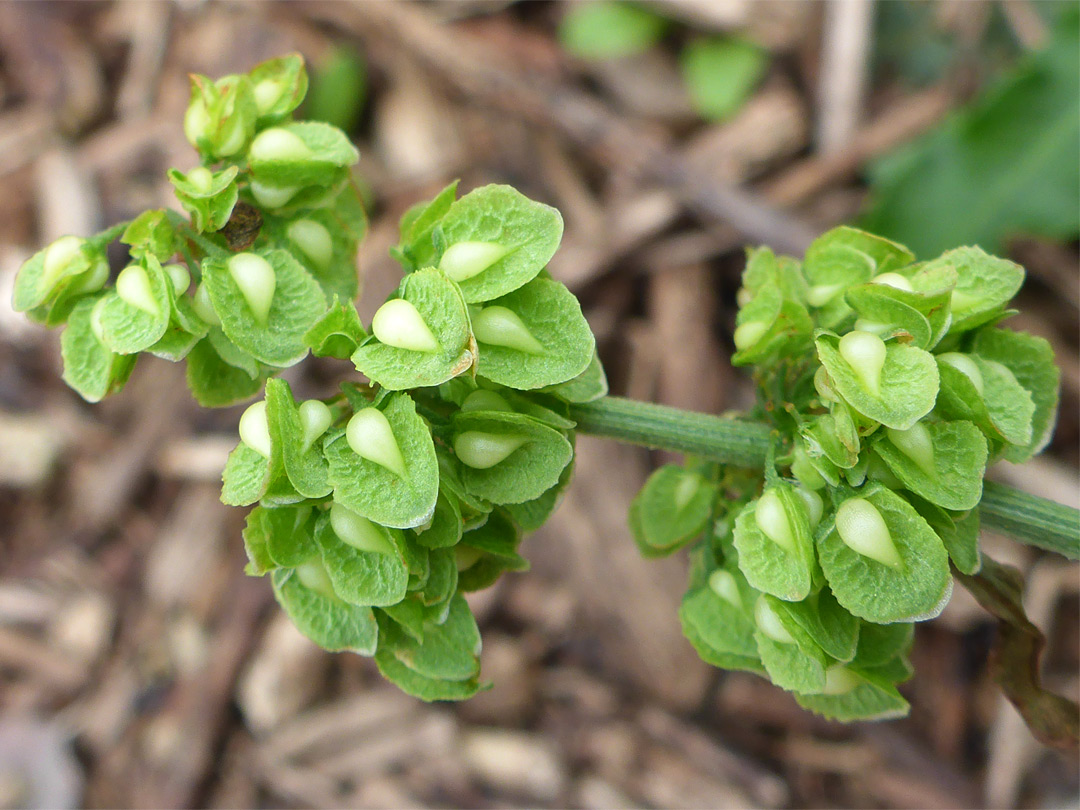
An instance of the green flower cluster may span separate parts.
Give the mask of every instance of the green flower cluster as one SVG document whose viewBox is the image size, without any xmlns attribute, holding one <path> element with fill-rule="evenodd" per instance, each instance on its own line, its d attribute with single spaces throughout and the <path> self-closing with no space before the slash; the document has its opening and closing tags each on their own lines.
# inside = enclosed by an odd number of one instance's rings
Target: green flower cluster
<svg viewBox="0 0 1080 810">
<path fill-rule="evenodd" d="M 647 555 L 666 554 L 698 539 L 689 590 L 679 611 L 685 633 L 704 659 L 718 667 L 756 672 L 795 694 L 801 704 L 828 717 L 849 720 L 895 716 L 908 708 L 895 686 L 912 674 L 906 659 L 914 622 L 937 617 L 951 595 L 950 563 L 965 574 L 980 568 L 978 507 L 986 465 L 1000 458 L 1024 462 L 1046 445 L 1055 422 L 1059 376 L 1049 344 L 1041 338 L 998 327 L 1024 278 L 1023 268 L 974 248 L 961 248 L 921 263 L 904 247 L 846 226 L 817 238 L 801 263 L 763 248 L 750 251 L 739 297 L 734 364 L 753 366 L 760 400 L 754 416 L 774 426 L 774 448 L 764 474 L 697 461 L 658 469 L 634 501 L 629 519 L 639 545 Z"/>
<path fill-rule="evenodd" d="M 327 125 L 289 120 L 308 87 L 302 59 L 294 55 L 261 64 L 249 73 L 217 80 L 196 76 L 183 130 L 202 158 L 199 167 L 168 173 L 188 217 L 158 209 L 89 239 L 66 236 L 26 261 L 16 281 L 14 306 L 47 326 L 66 324 L 62 339 L 65 380 L 87 400 L 96 401 L 124 385 L 140 352 L 187 363 L 188 386 L 201 405 L 225 407 L 266 391 L 240 418 L 240 439 L 223 472 L 223 502 L 251 506 L 244 535 L 251 575 L 270 574 L 277 599 L 302 632 L 325 648 L 374 656 L 381 671 L 406 691 L 425 700 L 466 698 L 480 689 L 478 629 L 462 594 L 491 585 L 502 572 L 528 568 L 517 550 L 523 533 L 539 527 L 553 511 L 571 476 L 575 423 L 568 417 L 569 403 L 591 401 L 608 391 L 592 334 L 574 295 L 544 272 L 563 235 L 560 213 L 505 186 L 489 185 L 458 198 L 456 183 L 403 216 L 400 243 L 391 251 L 405 269 L 404 280 L 364 328 L 353 302 L 358 293 L 356 251 L 366 229 L 365 213 L 348 171 L 359 156 L 343 132 Z M 358 374 L 327 400 L 296 401 L 288 384 L 274 375 L 310 354 L 352 361 Z M 119 236 L 132 259 L 110 286 L 106 247 Z"/>
</svg>

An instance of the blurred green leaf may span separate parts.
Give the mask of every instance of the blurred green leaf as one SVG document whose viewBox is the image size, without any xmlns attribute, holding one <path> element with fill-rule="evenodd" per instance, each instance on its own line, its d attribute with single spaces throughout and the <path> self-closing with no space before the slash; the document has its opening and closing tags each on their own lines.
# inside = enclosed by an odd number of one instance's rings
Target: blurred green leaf
<svg viewBox="0 0 1080 810">
<path fill-rule="evenodd" d="M 685 47 L 680 58 L 683 78 L 694 106 L 703 117 L 712 120 L 724 120 L 738 111 L 762 76 L 768 64 L 768 52 L 746 40 L 728 37 L 714 37 L 693 42 Z"/>
<path fill-rule="evenodd" d="M 629 3 L 619 2 L 592 2 L 571 5 L 559 28 L 559 38 L 564 48 L 577 57 L 590 60 L 603 60 L 629 56 L 643 52 L 655 44 L 662 37 L 668 21 L 650 11 Z"/>
</svg>

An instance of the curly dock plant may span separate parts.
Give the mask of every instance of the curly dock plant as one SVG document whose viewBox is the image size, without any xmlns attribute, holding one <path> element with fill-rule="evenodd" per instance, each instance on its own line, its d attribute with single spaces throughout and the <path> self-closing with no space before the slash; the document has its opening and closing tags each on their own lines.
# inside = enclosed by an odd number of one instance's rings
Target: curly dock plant
<svg viewBox="0 0 1080 810">
<path fill-rule="evenodd" d="M 301 631 L 325 648 L 373 656 L 381 672 L 408 693 L 426 700 L 464 699 L 480 690 L 480 634 L 463 594 L 490 586 L 503 572 L 528 568 L 518 549 L 522 534 L 543 525 L 571 480 L 576 430 L 687 452 L 688 463 L 656 470 L 630 508 L 630 527 L 644 554 L 657 557 L 692 544 L 691 584 L 680 613 L 685 633 L 708 663 L 764 675 L 814 711 L 843 720 L 896 716 L 908 708 L 895 686 L 906 678 L 913 625 L 942 611 L 956 575 L 1003 615 L 1011 602 L 980 572 L 979 519 L 1029 543 L 1078 557 L 1077 512 L 982 480 L 987 464 L 997 458 L 1025 461 L 1047 444 L 1056 418 L 1058 373 L 1046 341 L 998 326 L 1024 277 L 1019 266 L 966 247 L 921 264 L 902 246 L 846 227 L 817 239 L 802 261 L 751 250 L 741 292 L 733 362 L 753 366 L 761 397 L 754 411 L 738 419 L 696 414 L 611 397 L 577 298 L 544 271 L 561 240 L 560 213 L 506 186 L 488 185 L 458 197 L 456 183 L 405 213 L 393 256 L 403 265 L 402 283 L 365 327 L 357 313 L 356 252 L 367 222 L 349 171 L 359 155 L 343 133 L 329 125 L 291 120 L 308 87 L 302 60 L 295 54 L 216 81 L 195 75 L 183 131 L 201 156 L 199 166 L 168 173 L 183 211 L 154 210 L 88 239 L 67 235 L 27 260 L 16 281 L 14 307 L 47 326 L 63 325 L 64 380 L 90 402 L 123 388 L 140 353 L 187 362 L 187 381 L 197 402 L 219 408 L 263 395 L 241 415 L 238 444 L 224 469 L 222 501 L 251 508 L 243 536 L 251 575 L 269 575 L 277 599 Z M 354 368 L 334 398 L 298 401 L 278 373 L 311 355 L 349 360 Z M 131 260 L 110 285 L 105 249 L 116 237 L 128 247 Z M 1014 699 L 1042 694 L 1032 679 Z"/>
</svg>

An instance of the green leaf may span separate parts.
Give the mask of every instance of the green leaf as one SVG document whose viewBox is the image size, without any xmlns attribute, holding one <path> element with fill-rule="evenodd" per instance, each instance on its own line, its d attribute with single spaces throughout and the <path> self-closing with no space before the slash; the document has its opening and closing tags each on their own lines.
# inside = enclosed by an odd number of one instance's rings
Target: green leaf
<svg viewBox="0 0 1080 810">
<path fill-rule="evenodd" d="M 334 500 L 376 523 L 395 528 L 411 528 L 422 525 L 432 517 L 437 500 L 439 481 L 438 464 L 430 431 L 423 419 L 417 415 L 413 400 L 406 393 L 394 393 L 387 397 L 382 410 L 391 427 L 406 466 L 406 475 L 403 479 L 385 467 L 358 455 L 350 448 L 344 431 L 328 436 L 323 447 L 329 464 L 329 478 L 334 490 Z"/>
<path fill-rule="evenodd" d="M 737 316 L 734 342 L 737 350 L 732 357 L 732 364 L 738 366 L 760 363 L 782 352 L 797 354 L 812 335 L 813 323 L 804 306 L 800 302 L 784 299 L 782 290 L 775 286 L 767 286 L 757 291 L 752 299 L 740 309 Z"/>
<path fill-rule="evenodd" d="M 231 165 L 219 172 L 212 172 L 201 165 L 185 175 L 175 169 L 169 169 L 168 175 L 180 204 L 191 216 L 195 229 L 200 232 L 217 232 L 228 222 L 238 198 L 238 187 L 236 181 L 239 168 Z"/>
<path fill-rule="evenodd" d="M 204 407 L 223 407 L 235 404 L 257 394 L 262 386 L 262 377 L 258 375 L 252 377 L 244 371 L 225 362 L 217 352 L 209 339 L 204 338 L 195 345 L 187 356 L 186 378 L 188 386 L 197 402 Z"/>
<path fill-rule="evenodd" d="M 411 670 L 424 677 L 439 680 L 462 681 L 473 679 L 479 675 L 480 664 L 478 658 L 481 646 L 480 634 L 468 605 L 463 596 L 459 594 L 451 600 L 449 613 L 443 623 L 426 626 L 422 644 L 411 638 L 403 638 L 399 640 L 394 651 L 395 657 Z"/>
<path fill-rule="evenodd" d="M 277 570 L 271 575 L 276 598 L 300 632 L 324 649 L 331 651 L 349 651 L 368 656 L 375 655 L 378 640 L 378 628 L 371 608 L 351 605 L 337 598 L 312 590 L 301 583 L 294 570 Z"/>
<path fill-rule="evenodd" d="M 108 278 L 109 270 L 103 239 L 88 240 L 73 236 L 65 236 L 33 255 L 22 264 L 16 276 L 12 300 L 13 309 L 51 327 L 63 322 L 80 296 L 98 291 Z"/>
<path fill-rule="evenodd" d="M 142 264 L 132 264 L 125 268 L 117 278 L 116 289 L 97 305 L 101 308 L 97 316 L 104 342 L 119 354 L 131 354 L 145 350 L 154 345 L 164 334 L 169 324 L 172 310 L 170 281 L 166 276 L 159 262 L 151 256 L 146 256 Z M 142 292 L 141 306 L 137 306 L 121 297 L 120 292 L 125 289 L 124 280 L 129 272 L 137 289 Z"/>
<path fill-rule="evenodd" d="M 98 402 L 109 394 L 121 389 L 129 378 L 138 355 L 117 355 L 96 337 L 91 327 L 91 314 L 100 296 L 82 299 L 72 310 L 67 325 L 61 336 L 61 353 L 63 364 L 63 380 L 88 402 Z"/>
<path fill-rule="evenodd" d="M 436 261 L 436 251 L 432 238 L 432 231 L 445 216 L 456 199 L 458 181 L 454 180 L 429 202 L 419 203 L 413 206 L 402 216 L 400 224 L 400 243 L 391 251 L 410 271 L 434 265 Z"/>
<path fill-rule="evenodd" d="M 353 605 L 370 606 L 387 606 L 399 603 L 406 595 L 408 572 L 397 544 L 400 539 L 393 536 L 397 533 L 372 523 L 383 535 L 388 546 L 395 549 L 394 554 L 362 550 L 344 542 L 333 530 L 328 512 L 324 512 L 317 522 L 314 538 L 335 593 L 343 600 Z"/>
<path fill-rule="evenodd" d="M 854 658 L 859 635 L 859 620 L 840 605 L 827 587 L 812 595 L 800 602 L 791 602 L 776 600 L 770 603 L 779 616 L 788 618 L 806 633 L 814 643 L 833 659 L 842 662 L 850 661 Z"/>
<path fill-rule="evenodd" d="M 802 707 L 831 720 L 846 722 L 893 719 L 906 716 L 910 708 L 908 703 L 893 686 L 870 681 L 863 678 L 861 682 L 850 691 L 840 695 L 818 694 L 796 694 L 796 700 Z"/>
<path fill-rule="evenodd" d="M 644 556 L 660 556 L 669 554 L 690 542 L 700 535 L 711 518 L 713 503 L 717 495 L 717 487 L 701 475 L 677 465 L 669 464 L 659 468 L 652 473 L 641 490 L 635 497 L 631 508 L 636 510 L 636 519 L 631 525 L 635 540 Z"/>
<path fill-rule="evenodd" d="M 474 275 L 457 279 L 466 303 L 490 301 L 518 289 L 537 276 L 557 250 L 562 237 L 563 221 L 557 209 L 529 199 L 511 187 L 504 185 L 488 185 L 476 189 L 454 202 L 437 226 L 436 237 L 446 246 L 439 266 L 446 270 L 446 253 L 462 242 L 495 244 L 507 252 Z"/>
<path fill-rule="evenodd" d="M 307 91 L 308 79 L 303 57 L 298 52 L 260 62 L 248 73 L 258 109 L 258 127 L 260 128 L 283 119 L 300 105 Z"/>
<path fill-rule="evenodd" d="M 328 478 L 328 465 L 322 451 L 322 434 L 310 441 L 306 435 L 299 408 L 286 381 L 271 378 L 266 384 L 265 395 L 268 421 L 272 434 L 280 443 L 285 472 L 292 484 L 300 494 L 307 498 L 323 498 L 332 491 Z"/>
<path fill-rule="evenodd" d="M 1053 349 L 1046 339 L 1025 333 L 993 328 L 985 328 L 976 333 L 973 350 L 977 356 L 1003 365 L 1011 371 L 1020 385 L 1030 393 L 1035 409 L 1032 418 L 1032 435 L 1030 441 L 1023 445 L 1007 448 L 1005 455 L 1011 462 L 1022 463 L 1041 451 L 1050 441 L 1057 419 L 1060 382 L 1060 372 L 1054 361 Z"/>
<path fill-rule="evenodd" d="M 914 634 L 914 625 L 910 623 L 879 624 L 861 621 L 856 653 L 852 663 L 857 669 L 864 670 L 879 668 L 906 654 L 912 645 Z"/>
<path fill-rule="evenodd" d="M 927 352 L 914 346 L 891 341 L 885 344 L 886 352 L 879 376 L 879 391 L 872 391 L 856 368 L 845 359 L 840 350 L 840 337 L 826 332 L 815 340 L 818 355 L 838 393 L 859 413 L 889 427 L 904 430 L 908 429 L 933 408 L 938 394 L 939 376 L 934 357 Z"/>
<path fill-rule="evenodd" d="M 260 182 L 279 187 L 333 186 L 341 176 L 341 171 L 359 161 L 359 154 L 342 131 L 325 123 L 310 121 L 281 124 L 271 130 L 265 130 L 254 140 L 248 153 L 248 162 L 253 178 Z M 279 131 L 283 131 L 303 143 L 305 150 L 271 148 L 270 139 Z"/>
<path fill-rule="evenodd" d="M 302 117 L 309 120 L 322 121 L 348 132 L 353 131 L 362 113 L 368 94 L 367 66 L 359 51 L 346 45 L 334 45 L 330 50 L 326 58 L 316 65 L 311 79 L 311 89 Z"/>
<path fill-rule="evenodd" d="M 274 567 L 293 568 L 312 558 L 318 551 L 314 537 L 311 505 L 269 508 L 258 506 L 249 513 L 245 530 L 245 542 L 264 546 L 266 555 L 273 563 Z"/>
<path fill-rule="evenodd" d="M 752 607 L 757 595 L 733 565 L 724 572 L 736 583 L 739 600 L 738 606 L 722 597 L 708 585 L 690 589 L 683 598 L 678 615 L 685 635 L 705 662 L 717 667 L 763 673 L 754 636 L 755 626 L 747 609 Z"/>
<path fill-rule="evenodd" d="M 458 498 L 445 488 L 441 487 L 439 493 L 431 523 L 425 528 L 420 526 L 415 530 L 418 543 L 429 549 L 450 547 L 456 545 L 463 535 L 463 521 Z"/>
<path fill-rule="evenodd" d="M 483 526 L 465 532 L 460 543 L 455 549 L 455 558 L 458 570 L 458 588 L 463 592 L 477 591 L 489 587 L 506 571 L 527 571 L 530 563 L 517 552 L 521 537 L 514 524 L 500 509 L 492 512 Z"/>
<path fill-rule="evenodd" d="M 144 212 L 129 223 L 120 237 L 120 241 L 130 246 L 130 252 L 133 257 L 138 258 L 148 253 L 160 262 L 164 263 L 179 251 L 181 241 L 166 209 L 156 209 Z"/>
<path fill-rule="evenodd" d="M 482 686 L 476 678 L 458 681 L 428 678 L 409 668 L 396 657 L 393 649 L 389 644 L 383 643 L 376 654 L 375 660 L 381 674 L 403 691 L 412 696 L 427 702 L 447 700 L 466 700 L 488 686 Z"/>
<path fill-rule="evenodd" d="M 879 236 L 847 226 L 841 226 L 831 230 L 814 240 L 805 253 L 802 269 L 808 284 L 807 299 L 811 307 L 824 308 L 832 302 L 842 304 L 842 292 L 851 286 L 868 282 L 876 275 L 896 270 L 913 262 L 915 257 L 906 247 Z M 835 321 L 846 307 L 839 312 L 830 317 Z"/>
<path fill-rule="evenodd" d="M 789 484 L 779 483 L 767 489 L 763 496 L 749 503 L 739 513 L 735 522 L 734 541 L 739 557 L 739 567 L 754 589 L 790 601 L 800 601 L 810 593 L 814 558 L 813 543 L 806 507 L 801 498 Z M 764 499 L 766 506 L 759 516 L 758 509 Z M 763 526 L 771 533 L 766 535 Z"/>
<path fill-rule="evenodd" d="M 479 352 L 478 373 L 483 377 L 499 384 L 522 390 L 536 389 L 567 382 L 584 373 L 595 356 L 595 339 L 575 297 L 563 284 L 541 277 L 506 295 L 488 302 L 480 313 L 473 312 L 472 317 Z M 492 307 L 504 308 L 515 315 L 536 344 L 534 348 L 521 349 L 514 328 L 497 325 L 482 330 L 480 324 L 489 322 L 485 313 L 502 313 Z"/>
<path fill-rule="evenodd" d="M 353 353 L 352 360 L 358 370 L 385 388 L 396 390 L 435 386 L 467 371 L 475 361 L 466 306 L 456 285 L 437 270 L 427 269 L 408 274 L 403 280 L 399 292 L 401 298 L 413 305 L 437 342 L 439 347 L 433 351 L 419 351 L 381 343 L 374 334 Z M 379 322 L 377 318 L 373 322 L 374 330 Z"/>
<path fill-rule="evenodd" d="M 578 58 L 589 60 L 607 60 L 631 56 L 646 51 L 659 41 L 668 25 L 664 18 L 640 6 L 620 0 L 602 0 L 598 2 L 579 3 L 566 6 L 566 12 L 559 26 L 559 41 L 565 49 Z"/>
<path fill-rule="evenodd" d="M 558 507 L 565 491 L 569 485 L 573 475 L 574 465 L 573 457 L 560 474 L 558 482 L 552 487 L 536 498 L 519 504 L 508 504 L 503 507 L 518 526 L 525 532 L 535 531 L 545 524 Z"/>
<path fill-rule="evenodd" d="M 429 574 L 424 587 L 415 595 L 425 607 L 437 608 L 436 614 L 441 618 L 449 609 L 449 601 L 457 591 L 458 575 L 454 550 L 449 548 L 434 549 L 429 552 Z"/>
<path fill-rule="evenodd" d="M 598 356 L 594 350 L 592 358 L 585 370 L 575 377 L 565 382 L 539 389 L 542 392 L 551 394 L 567 402 L 574 403 L 585 403 L 594 401 L 608 394 L 609 389 L 606 375 Z"/>
<path fill-rule="evenodd" d="M 705 119 L 721 121 L 733 116 L 742 106 L 765 73 L 769 58 L 767 51 L 748 40 L 730 37 L 712 37 L 696 40 L 685 46 L 680 56 L 680 62 L 683 79 L 695 108 Z"/>
<path fill-rule="evenodd" d="M 229 455 L 223 474 L 223 485 L 221 499 L 225 505 L 244 506 L 255 503 L 266 494 L 273 477 L 269 460 L 245 444 L 241 442 Z"/>
<path fill-rule="evenodd" d="M 562 472 L 573 456 L 572 446 L 562 434 L 530 417 L 517 413 L 474 412 L 458 412 L 453 420 L 454 446 L 459 458 L 459 475 L 466 489 L 471 493 L 494 503 L 522 503 L 538 497 L 557 483 Z M 460 461 L 463 444 L 475 439 L 483 443 L 490 443 L 491 437 L 496 441 L 520 442 L 498 461 L 483 469 Z"/>
<path fill-rule="evenodd" d="M 326 311 L 326 300 L 317 282 L 286 250 L 271 250 L 260 255 L 272 266 L 276 280 L 271 305 L 264 324 L 256 315 L 230 272 L 227 260 L 212 258 L 204 260 L 202 267 L 204 281 L 207 285 L 214 308 L 221 318 L 223 331 L 235 345 L 267 365 L 286 368 L 300 361 L 308 352 L 304 336 Z"/>
<path fill-rule="evenodd" d="M 1049 46 L 1029 57 L 980 94 L 975 101 L 928 134 L 872 165 L 870 176 L 875 203 L 865 220 L 867 228 L 907 243 L 920 255 L 933 256 L 957 244 L 976 244 L 993 253 L 1001 249 L 1005 238 L 1017 233 L 1032 233 L 1069 240 L 1077 233 L 1080 210 L 1080 78 L 1075 8 L 1062 16 Z"/>
<path fill-rule="evenodd" d="M 949 251 L 924 266 L 924 272 L 940 264 L 955 269 L 957 273 L 957 283 L 951 295 L 952 322 L 949 329 L 950 336 L 970 330 L 997 319 L 1007 303 L 1013 298 L 1023 284 L 1024 269 L 1013 262 L 989 255 L 977 247 L 963 247 Z"/>
<path fill-rule="evenodd" d="M 907 489 L 946 509 L 961 511 L 975 507 L 981 498 L 988 451 L 986 441 L 979 429 L 972 422 L 928 422 L 924 419 L 907 431 L 885 430 L 873 446 L 877 452 Z"/>
<path fill-rule="evenodd" d="M 992 442 L 1007 443 L 1024 448 L 1032 442 L 1035 405 L 1031 395 L 1004 364 L 975 355 L 963 355 L 956 359 L 956 353 L 936 356 L 942 383 L 936 409 L 944 418 L 974 422 Z M 972 368 L 961 358 L 967 358 L 974 367 L 973 378 L 967 372 Z M 957 359 L 967 371 L 957 367 Z"/>
<path fill-rule="evenodd" d="M 947 554 L 941 541 L 926 521 L 911 505 L 889 490 L 876 484 L 868 484 L 855 494 L 875 507 L 884 521 L 902 565 L 895 568 L 853 550 L 841 538 L 835 524 L 835 515 L 825 519 L 817 534 L 818 558 L 827 581 L 838 602 L 854 615 L 872 622 L 883 623 L 919 620 L 936 616 L 944 606 L 951 584 Z"/>
<path fill-rule="evenodd" d="M 952 562 L 959 571 L 966 574 L 975 574 L 981 568 L 981 556 L 978 542 L 980 521 L 978 508 L 962 512 L 951 512 L 914 495 L 908 494 L 907 499 L 926 520 L 934 531 L 941 539 Z"/>
<path fill-rule="evenodd" d="M 242 535 L 247 556 L 249 561 L 244 572 L 250 576 L 261 576 L 276 569 L 278 565 L 271 556 L 268 547 L 268 528 L 263 509 L 259 506 L 248 513 Z"/>
<path fill-rule="evenodd" d="M 303 340 L 315 356 L 323 357 L 328 356 L 346 360 L 354 353 L 357 347 L 368 335 L 351 300 L 340 304 L 335 294 L 329 309 L 305 334 Z"/>
<path fill-rule="evenodd" d="M 922 349 L 929 349 L 934 343 L 934 331 L 928 318 L 914 306 L 904 301 L 901 297 L 906 292 L 882 283 L 869 283 L 849 288 L 845 295 L 846 300 L 859 316 L 854 328 L 872 332 L 885 339 L 897 337 Z M 911 298 L 918 294 L 908 293 Z"/>
<path fill-rule="evenodd" d="M 760 657 L 770 680 L 776 685 L 786 690 L 811 694 L 823 691 L 826 686 L 826 669 L 828 658 L 806 633 L 786 616 L 778 613 L 781 600 L 763 594 L 759 599 L 764 600 L 777 615 L 791 639 L 787 641 L 780 641 L 767 635 L 759 626 L 754 635 Z"/>
</svg>

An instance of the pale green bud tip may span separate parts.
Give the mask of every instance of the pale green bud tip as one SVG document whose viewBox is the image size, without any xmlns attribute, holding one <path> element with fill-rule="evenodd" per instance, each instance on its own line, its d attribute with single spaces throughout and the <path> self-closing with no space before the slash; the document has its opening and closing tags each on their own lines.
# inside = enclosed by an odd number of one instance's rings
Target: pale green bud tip
<svg viewBox="0 0 1080 810">
<path fill-rule="evenodd" d="M 107 304 L 108 298 L 103 296 L 95 305 L 91 311 L 89 320 L 92 333 L 99 343 L 105 343 L 104 332 L 102 321 L 102 317 L 105 305 Z"/>
<path fill-rule="evenodd" d="M 439 344 L 425 321 L 412 303 L 404 299 L 393 299 L 383 304 L 376 312 L 372 320 L 372 332 L 379 341 L 387 345 L 407 350 L 425 352 L 436 352 L 439 348 Z"/>
<path fill-rule="evenodd" d="M 250 183 L 250 190 L 260 206 L 270 209 L 275 209 L 283 207 L 291 200 L 301 188 L 297 186 L 277 186 L 265 183 L 252 179 Z"/>
<path fill-rule="evenodd" d="M 310 560 L 298 566 L 295 570 L 296 576 L 304 587 L 329 599 L 338 600 L 339 598 L 333 588 L 332 582 L 320 558 L 316 556 Z"/>
<path fill-rule="evenodd" d="M 765 636 L 780 644 L 796 644 L 795 639 L 788 631 L 777 614 L 768 602 L 765 595 L 760 595 L 755 605 L 755 620 L 758 628 Z"/>
<path fill-rule="evenodd" d="M 267 322 L 276 286 L 276 275 L 273 267 L 265 258 L 253 253 L 237 253 L 228 260 L 229 273 L 235 282 L 257 321 L 264 326 Z"/>
<path fill-rule="evenodd" d="M 213 175 L 211 171 L 205 167 L 200 166 L 191 170 L 186 176 L 186 180 L 202 194 L 208 194 L 213 184 Z"/>
<path fill-rule="evenodd" d="M 404 460 L 390 424 L 385 415 L 375 407 L 368 407 L 357 412 L 350 420 L 346 429 L 346 439 L 352 450 L 361 457 L 383 467 L 401 478 L 406 477 L 406 469 Z"/>
<path fill-rule="evenodd" d="M 936 473 L 934 459 L 934 449 L 929 430 L 923 423 L 919 422 L 907 430 L 900 430 L 892 428 L 887 428 L 887 434 L 891 443 L 925 472 L 932 476 Z"/>
<path fill-rule="evenodd" d="M 699 491 L 702 483 L 700 476 L 693 473 L 685 473 L 676 486 L 673 495 L 674 505 L 677 513 L 685 508 Z"/>
<path fill-rule="evenodd" d="M 537 355 L 545 353 L 544 346 L 536 340 L 520 317 L 513 311 L 505 307 L 496 305 L 483 308 L 473 319 L 472 326 L 477 341 L 484 344 L 507 347 L 528 354 Z"/>
<path fill-rule="evenodd" d="M 804 486 L 799 486 L 795 490 L 803 502 L 806 507 L 811 529 L 816 528 L 822 517 L 824 509 L 823 501 L 820 495 L 816 492 Z"/>
<path fill-rule="evenodd" d="M 875 396 L 880 396 L 881 387 L 881 373 L 886 359 L 887 351 L 884 341 L 872 333 L 856 330 L 846 334 L 839 340 L 839 352 L 855 373 L 868 391 Z"/>
<path fill-rule="evenodd" d="M 294 133 L 279 127 L 273 127 L 265 130 L 258 135 L 252 143 L 248 153 L 249 160 L 253 162 L 292 161 L 303 161 L 311 157 L 312 151 L 302 139 Z"/>
<path fill-rule="evenodd" d="M 295 221 L 288 226 L 287 233 L 290 240 L 309 260 L 321 269 L 327 269 L 333 257 L 333 241 L 329 230 L 319 222 L 308 219 L 301 219 Z"/>
<path fill-rule="evenodd" d="M 807 293 L 807 302 L 814 307 L 822 307 L 835 297 L 843 288 L 844 284 L 823 284 L 810 287 Z"/>
<path fill-rule="evenodd" d="M 250 135 L 244 125 L 243 119 L 238 114 L 232 114 L 225 120 L 224 125 L 219 132 L 218 142 L 214 151 L 216 156 L 222 158 L 231 156 L 240 152 Z"/>
<path fill-rule="evenodd" d="M 776 490 L 769 489 L 759 498 L 754 511 L 755 522 L 762 533 L 776 544 L 791 552 L 795 552 L 795 540 L 786 510 Z"/>
<path fill-rule="evenodd" d="M 980 368 L 969 355 L 958 352 L 950 352 L 939 355 L 938 360 L 959 371 L 967 377 L 980 395 L 983 395 L 984 383 Z"/>
<path fill-rule="evenodd" d="M 205 282 L 199 284 L 193 297 L 192 304 L 193 309 L 200 319 L 213 326 L 220 326 L 221 322 L 212 304 L 207 286 Z"/>
<path fill-rule="evenodd" d="M 827 372 L 823 366 L 819 366 L 815 373 L 813 382 L 817 393 L 822 400 L 828 402 L 838 402 L 839 398 L 834 389 Z"/>
<path fill-rule="evenodd" d="M 497 243 L 477 241 L 467 241 L 454 244 L 447 248 L 440 260 L 439 269 L 457 283 L 473 277 L 487 269 L 508 253 L 509 249 Z"/>
<path fill-rule="evenodd" d="M 509 434 L 495 434 L 478 431 L 466 431 L 455 436 L 453 443 L 455 453 L 464 465 L 477 469 L 488 469 L 503 461 L 529 440 L 525 437 Z"/>
<path fill-rule="evenodd" d="M 303 445 L 305 450 L 311 447 L 317 439 L 323 435 L 332 423 L 332 415 L 328 405 L 318 400 L 307 400 L 299 405 L 298 411 L 303 435 Z"/>
<path fill-rule="evenodd" d="M 741 308 L 745 306 L 753 300 L 753 292 L 744 287 L 740 287 L 736 294 L 736 299 L 737 305 Z"/>
<path fill-rule="evenodd" d="M 477 563 L 482 556 L 482 552 L 475 548 L 459 544 L 454 547 L 455 557 L 455 563 L 458 571 L 463 571 L 471 567 Z"/>
<path fill-rule="evenodd" d="M 811 490 L 819 490 L 826 486 L 827 482 L 812 462 L 804 449 L 799 444 L 795 451 L 795 457 L 791 466 L 791 472 L 803 486 Z"/>
<path fill-rule="evenodd" d="M 153 294 L 147 272 L 141 265 L 132 264 L 121 271 L 116 280 L 115 287 L 117 295 L 124 301 L 131 306 L 155 316 L 159 315 L 159 306 Z"/>
<path fill-rule="evenodd" d="M 878 275 L 872 279 L 872 283 L 881 284 L 905 291 L 912 292 L 913 288 L 909 280 L 904 276 L 898 273 L 892 272 L 887 272 Z"/>
<path fill-rule="evenodd" d="M 462 403 L 461 408 L 462 412 L 481 411 L 513 412 L 513 409 L 503 397 L 494 391 L 480 389 L 469 394 Z"/>
<path fill-rule="evenodd" d="M 210 122 L 208 113 L 205 104 L 201 98 L 196 98 L 189 105 L 184 115 L 183 127 L 186 138 L 192 145 L 197 147 L 199 140 L 206 137 Z"/>
<path fill-rule="evenodd" d="M 876 335 L 881 336 L 892 330 L 892 325 L 888 323 L 870 320 L 871 319 L 860 318 L 855 321 L 854 328 L 857 330 L 871 333 Z"/>
<path fill-rule="evenodd" d="M 902 562 L 885 521 L 878 509 L 870 501 L 860 498 L 852 498 L 841 504 L 836 513 L 836 528 L 841 539 L 849 548 L 862 555 L 893 568 L 902 567 Z"/>
<path fill-rule="evenodd" d="M 770 324 L 762 321 L 749 321 L 738 326 L 733 335 L 733 341 L 737 350 L 745 350 L 757 344 L 764 334 L 768 331 Z"/>
<path fill-rule="evenodd" d="M 743 608 L 741 596 L 736 580 L 730 572 L 722 569 L 715 569 L 708 578 L 708 585 L 715 594 L 739 610 Z"/>
<path fill-rule="evenodd" d="M 253 89 L 254 97 L 259 115 L 264 115 L 268 113 L 281 98 L 284 88 L 280 82 L 270 78 L 266 78 L 256 84 Z"/>
<path fill-rule="evenodd" d="M 383 528 L 369 520 L 338 503 L 333 503 L 330 510 L 330 521 L 333 531 L 341 541 L 361 551 L 382 554 L 391 554 L 395 552 L 395 547 Z"/>
<path fill-rule="evenodd" d="M 43 260 L 41 283 L 43 288 L 50 289 L 64 272 L 68 269 L 72 262 L 82 258 L 81 248 L 87 241 L 77 236 L 65 236 L 53 242 L 46 248 Z"/>
<path fill-rule="evenodd" d="M 169 279 L 175 294 L 178 296 L 184 294 L 190 286 L 191 278 L 188 270 L 183 264 L 167 264 L 163 269 Z"/>
<path fill-rule="evenodd" d="M 827 669 L 825 673 L 825 684 L 822 694 L 831 695 L 841 695 L 850 692 L 863 682 L 862 678 L 841 664 L 837 664 Z"/>
<path fill-rule="evenodd" d="M 242 442 L 265 458 L 269 458 L 272 451 L 272 443 L 267 418 L 266 403 L 264 400 L 255 403 L 248 407 L 241 416 L 239 423 L 239 434 Z"/>
</svg>

